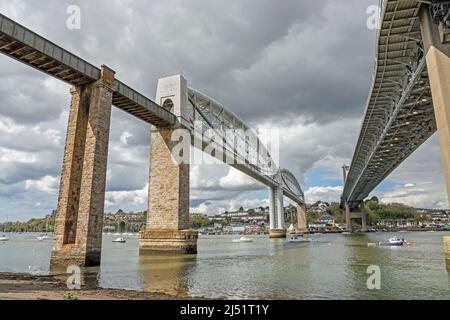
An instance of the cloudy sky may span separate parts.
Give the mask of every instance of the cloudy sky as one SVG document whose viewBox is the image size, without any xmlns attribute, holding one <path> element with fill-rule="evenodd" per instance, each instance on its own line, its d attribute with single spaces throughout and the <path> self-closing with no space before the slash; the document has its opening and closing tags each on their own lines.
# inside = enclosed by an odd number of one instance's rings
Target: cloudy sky
<svg viewBox="0 0 450 320">
<path fill-rule="evenodd" d="M 0 0 L 0 12 L 96 65 L 106 64 L 115 70 L 118 78 L 151 98 L 155 96 L 156 80 L 162 76 L 182 73 L 192 86 L 224 103 L 252 127 L 275 127 L 281 129 L 281 165 L 291 170 L 300 180 L 309 203 L 319 200 L 338 201 L 342 189 L 341 166 L 350 162 L 356 142 L 370 85 L 376 31 L 366 28 L 368 6 L 377 4 L 379 0 L 237 0 L 221 1 L 199 0 L 167 0 L 81 1 L 49 0 L 42 2 L 19 0 Z M 0 220 L 21 220 L 45 215 L 56 207 L 70 97 L 68 86 L 4 56 L 0 57 Z M 107 182 L 106 211 L 146 210 L 149 142 L 149 126 L 113 108 Z M 436 134 L 373 192 L 386 202 L 402 202 L 419 207 L 448 207 Z M 267 188 L 225 165 L 204 165 L 191 167 L 191 211 L 211 214 L 240 207 L 253 207 L 267 204 Z M 81 10 L 81 30 L 71 30 L 66 27 L 68 5 L 78 5 Z"/>
</svg>

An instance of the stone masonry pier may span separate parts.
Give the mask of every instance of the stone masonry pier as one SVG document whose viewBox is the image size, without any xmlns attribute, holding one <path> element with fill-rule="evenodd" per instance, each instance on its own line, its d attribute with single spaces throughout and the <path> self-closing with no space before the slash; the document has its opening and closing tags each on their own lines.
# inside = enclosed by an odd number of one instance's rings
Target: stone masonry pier
<svg viewBox="0 0 450 320">
<path fill-rule="evenodd" d="M 63 165 L 61 179 L 55 230 L 51 258 L 51 265 L 66 265 L 73 264 L 83 266 L 99 265 L 101 260 L 102 230 L 109 136 L 110 120 L 114 78 L 114 71 L 102 65 L 101 78 L 94 83 L 72 88 L 71 92 L 72 96 Z"/>
</svg>

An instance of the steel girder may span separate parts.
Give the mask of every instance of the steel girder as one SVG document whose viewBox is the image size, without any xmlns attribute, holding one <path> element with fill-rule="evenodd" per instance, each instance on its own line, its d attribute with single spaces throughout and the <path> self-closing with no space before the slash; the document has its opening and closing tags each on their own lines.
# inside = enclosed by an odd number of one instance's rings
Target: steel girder
<svg viewBox="0 0 450 320">
<path fill-rule="evenodd" d="M 220 149 L 224 149 L 225 153 L 215 153 L 212 155 L 221 161 L 225 161 L 226 156 L 233 159 L 230 165 L 268 186 L 273 187 L 281 187 L 284 194 L 292 200 L 298 203 L 304 203 L 304 195 L 300 185 L 294 175 L 285 169 L 279 169 L 265 146 L 260 140 L 256 132 L 252 130 L 237 116 L 232 111 L 213 99 L 194 89 L 188 87 L 188 97 L 189 103 L 186 113 L 181 116 L 189 123 L 187 125 L 191 130 L 194 136 L 197 134 L 202 139 L 202 143 L 196 146 L 194 138 L 192 141 L 195 147 L 201 147 L 202 152 L 206 146 L 213 144 Z M 226 130 L 239 130 L 233 135 L 228 135 Z M 257 161 L 248 161 L 249 158 Z"/>
<path fill-rule="evenodd" d="M 287 190 L 294 195 L 295 195 L 295 198 L 300 199 L 300 203 L 304 203 L 304 193 L 298 181 L 295 177 L 289 170 L 285 169 L 281 169 L 281 173 L 282 187 L 283 190 Z"/>
<path fill-rule="evenodd" d="M 365 114 L 357 144 L 343 192 L 343 200 L 349 202 L 350 207 L 354 208 L 369 195 L 369 193 L 407 158 L 436 131 L 436 127 L 431 94 L 422 44 L 419 16 L 420 1 L 414 0 L 383 0 L 381 28 L 378 34 L 375 65 L 372 86 L 367 102 Z"/>
</svg>

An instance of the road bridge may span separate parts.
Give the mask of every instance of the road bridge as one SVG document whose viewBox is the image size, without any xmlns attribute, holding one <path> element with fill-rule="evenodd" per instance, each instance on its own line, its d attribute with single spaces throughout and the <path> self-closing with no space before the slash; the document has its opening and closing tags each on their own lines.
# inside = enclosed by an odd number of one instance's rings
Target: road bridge
<svg viewBox="0 0 450 320">
<path fill-rule="evenodd" d="M 450 191 L 450 64 L 450 1 L 389 0 L 382 0 L 380 28 L 378 32 L 373 79 L 359 136 L 350 167 L 344 167 L 344 187 L 341 205 L 346 210 L 347 228 L 351 229 L 351 218 L 362 218 L 363 231 L 367 229 L 365 221 L 365 214 L 362 209 L 363 202 L 374 189 L 438 129 L 447 188 Z"/>
</svg>

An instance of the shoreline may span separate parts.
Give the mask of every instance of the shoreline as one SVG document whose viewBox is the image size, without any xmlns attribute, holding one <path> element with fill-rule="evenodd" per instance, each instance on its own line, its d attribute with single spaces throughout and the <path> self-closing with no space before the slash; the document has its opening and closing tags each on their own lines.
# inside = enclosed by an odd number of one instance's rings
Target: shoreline
<svg viewBox="0 0 450 320">
<path fill-rule="evenodd" d="M 191 297 L 185 296 L 176 296 L 162 293 L 133 290 L 119 289 L 89 288 L 82 288 L 79 290 L 69 290 L 66 286 L 64 282 L 51 275 L 41 276 L 24 273 L 0 273 L 0 300 L 64 300 L 65 294 L 71 294 L 78 300 L 195 300 Z M 194 298 L 196 299 L 206 299 L 204 298 Z"/>
</svg>

